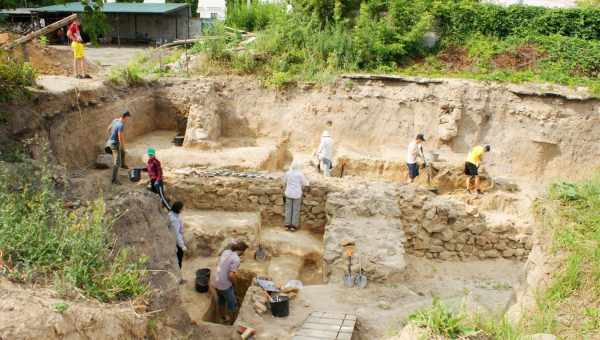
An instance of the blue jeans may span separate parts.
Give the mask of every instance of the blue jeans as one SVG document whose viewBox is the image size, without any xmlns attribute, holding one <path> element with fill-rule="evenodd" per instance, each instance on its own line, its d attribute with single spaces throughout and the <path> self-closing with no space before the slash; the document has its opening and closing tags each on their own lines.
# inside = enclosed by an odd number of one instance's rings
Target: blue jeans
<svg viewBox="0 0 600 340">
<path fill-rule="evenodd" d="M 331 174 L 332 162 L 330 159 L 324 158 L 321 160 L 322 166 L 322 168 L 324 176 L 329 177 Z"/>
<path fill-rule="evenodd" d="M 225 290 L 222 290 L 216 289 L 218 297 L 218 302 L 220 306 L 226 305 L 228 310 L 231 312 L 235 312 L 237 308 L 236 298 L 234 288 L 233 286 L 232 286 Z"/>
</svg>

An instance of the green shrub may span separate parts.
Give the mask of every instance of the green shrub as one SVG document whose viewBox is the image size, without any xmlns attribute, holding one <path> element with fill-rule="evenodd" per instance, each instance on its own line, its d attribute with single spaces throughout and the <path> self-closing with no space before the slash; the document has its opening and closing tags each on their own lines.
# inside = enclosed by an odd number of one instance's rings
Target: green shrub
<svg viewBox="0 0 600 340">
<path fill-rule="evenodd" d="M 409 319 L 417 325 L 425 328 L 436 335 L 440 335 L 455 339 L 461 336 L 466 336 L 475 333 L 475 330 L 471 327 L 467 326 L 465 322 L 465 316 L 462 314 L 456 314 L 450 311 L 440 302 L 438 298 L 434 298 L 432 305 L 430 308 L 419 311 L 409 316 Z"/>
<path fill-rule="evenodd" d="M 0 62 L 0 103 L 8 101 L 17 98 L 25 96 L 29 93 L 27 87 L 35 85 L 36 72 L 29 63 L 25 63 L 12 61 L 4 62 Z"/>
<path fill-rule="evenodd" d="M 284 15 L 285 9 L 282 4 L 253 3 L 249 8 L 244 0 L 243 2 L 228 2 L 227 11 L 226 25 L 247 31 L 255 31 L 264 29 L 278 17 Z"/>
<path fill-rule="evenodd" d="M 139 86 L 145 84 L 145 80 L 143 76 L 143 72 L 141 66 L 137 63 L 131 62 L 124 66 L 119 66 L 111 68 L 108 76 L 108 80 L 112 83 L 116 85 L 124 85 L 128 86 L 133 87 Z"/>
<path fill-rule="evenodd" d="M 0 167 L 0 249 L 5 263 L 11 263 L 15 266 L 10 274 L 13 279 L 25 281 L 55 280 L 78 290 L 90 297 L 105 301 L 129 299 L 146 292 L 144 264 L 146 259 L 131 261 L 126 250 L 115 252 L 109 230 L 112 221 L 107 217 L 103 201 L 99 199 L 88 207 L 72 211 L 65 209 L 63 200 L 53 191 L 52 177 L 47 170 L 33 170 L 31 165 L 25 163 L 16 165 L 17 169 L 13 171 Z"/>
</svg>

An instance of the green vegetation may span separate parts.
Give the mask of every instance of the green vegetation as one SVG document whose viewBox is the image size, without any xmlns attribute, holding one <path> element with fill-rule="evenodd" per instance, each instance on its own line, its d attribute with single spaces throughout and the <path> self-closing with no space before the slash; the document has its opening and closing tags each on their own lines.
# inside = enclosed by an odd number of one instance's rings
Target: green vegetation
<svg viewBox="0 0 600 340">
<path fill-rule="evenodd" d="M 128 299 L 143 294 L 148 290 L 145 282 L 144 258 L 132 260 L 126 250 L 116 251 L 109 230 L 111 222 L 107 217 L 103 201 L 100 199 L 86 207 L 75 210 L 65 209 L 65 202 L 54 192 L 53 179 L 47 170 L 34 170 L 31 164 L 24 162 L 0 167 L 0 249 L 5 266 L 1 268 L 11 279 L 22 282 L 37 282 L 44 283 L 54 281 L 56 285 L 63 285 L 62 291 L 78 291 L 87 296 L 103 301 Z"/>
<path fill-rule="evenodd" d="M 413 323 L 426 331 L 431 336 L 443 336 L 450 339 L 476 339 L 523 340 L 522 333 L 514 328 L 505 318 L 499 320 L 492 318 L 483 318 L 479 315 L 470 315 L 463 311 L 457 313 L 452 311 L 436 298 L 434 298 L 432 306 L 412 314 L 408 319 Z"/>
<path fill-rule="evenodd" d="M 0 60 L 0 103 L 9 101 L 13 99 L 24 97 L 28 94 L 27 87 L 35 84 L 36 73 L 29 63 L 25 63 L 10 61 L 4 62 Z"/>
<path fill-rule="evenodd" d="M 548 197 L 538 204 L 538 212 L 544 224 L 552 234 L 554 255 L 561 260 L 556 272 L 552 272 L 552 279 L 547 289 L 539 294 L 537 302 L 539 313 L 525 323 L 526 327 L 551 332 L 562 338 L 585 338 L 592 339 L 600 337 L 600 311 L 598 303 L 600 297 L 600 174 L 596 174 L 591 180 L 575 183 L 560 182 L 551 186 Z"/>
<path fill-rule="evenodd" d="M 418 326 L 425 328 L 434 334 L 438 335 L 442 335 L 450 338 L 455 339 L 461 336 L 468 336 L 473 334 L 477 331 L 464 323 L 465 317 L 463 314 L 456 314 L 450 311 L 435 297 L 430 308 L 419 311 L 411 315 L 408 319 Z"/>
<path fill-rule="evenodd" d="M 117 66 L 112 68 L 109 73 L 108 78 L 109 82 L 116 85 L 123 85 L 133 87 L 140 86 L 153 81 L 159 77 L 174 74 L 174 71 L 166 65 L 175 63 L 179 60 L 183 52 L 181 49 L 169 50 L 154 49 L 139 53 L 136 57 L 125 66 Z"/>
<path fill-rule="evenodd" d="M 61 313 L 65 312 L 69 307 L 70 306 L 66 303 L 64 302 L 60 302 L 52 305 L 52 307 L 56 312 Z"/>
<path fill-rule="evenodd" d="M 330 81 L 337 73 L 358 71 L 463 77 L 514 82 L 531 81 L 549 82 L 567 85 L 588 85 L 596 94 L 600 93 L 600 8 L 584 7 L 573 9 L 549 9 L 538 7 L 516 6 L 505 7 L 482 4 L 473 0 L 396 0 L 386 1 L 372 0 L 361 2 L 352 0 L 320 1 L 300 0 L 294 3 L 294 10 L 290 13 L 278 5 L 256 4 L 248 8 L 245 4 L 229 3 L 227 25 L 256 32 L 257 40 L 246 46 L 242 52 L 233 52 L 240 40 L 223 37 L 219 45 L 203 43 L 196 50 L 212 48 L 210 56 L 219 66 L 243 74 L 250 73 L 257 74 L 264 79 L 266 84 L 279 87 L 298 81 Z M 224 31 L 217 28 L 212 34 Z M 220 48 L 215 54 L 214 47 Z"/>
</svg>

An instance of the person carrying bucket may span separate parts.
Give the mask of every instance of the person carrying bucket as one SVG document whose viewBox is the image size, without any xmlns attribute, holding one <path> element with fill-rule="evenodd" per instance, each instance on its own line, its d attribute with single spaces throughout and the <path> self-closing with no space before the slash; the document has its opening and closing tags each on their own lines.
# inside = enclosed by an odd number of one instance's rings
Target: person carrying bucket
<svg viewBox="0 0 600 340">
<path fill-rule="evenodd" d="M 113 120 L 109 126 L 108 125 L 109 138 L 106 144 L 105 152 L 111 153 L 113 158 L 112 177 L 111 183 L 117 185 L 121 184 L 118 178 L 118 172 L 119 168 L 128 169 L 125 163 L 125 139 L 124 132 L 125 124 L 131 115 L 129 111 L 124 111 L 119 118 Z"/>
</svg>

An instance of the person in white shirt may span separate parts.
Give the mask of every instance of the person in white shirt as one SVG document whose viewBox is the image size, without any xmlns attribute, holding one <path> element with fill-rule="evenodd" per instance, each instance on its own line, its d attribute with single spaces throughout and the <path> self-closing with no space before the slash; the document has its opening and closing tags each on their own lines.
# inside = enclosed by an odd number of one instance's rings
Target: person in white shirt
<svg viewBox="0 0 600 340">
<path fill-rule="evenodd" d="M 424 135 L 420 133 L 416 136 L 416 139 L 410 143 L 408 147 L 406 160 L 408 169 L 408 183 L 413 183 L 415 178 L 419 176 L 419 168 L 417 162 L 417 158 L 421 158 L 424 163 L 426 162 L 424 156 L 422 144 L 425 140 Z"/>
<path fill-rule="evenodd" d="M 318 158 L 320 163 L 320 167 L 323 172 L 324 176 L 329 177 L 331 174 L 333 154 L 333 139 L 332 139 L 329 131 L 325 130 L 322 134 L 319 147 L 318 148 L 316 154 Z M 330 123 L 328 121 L 328 126 Z"/>
<path fill-rule="evenodd" d="M 182 269 L 182 263 L 184 252 L 186 252 L 187 248 L 184 241 L 184 234 L 183 223 L 181 218 L 180 213 L 183 208 L 183 203 L 179 201 L 173 202 L 173 204 L 169 213 L 169 230 L 175 235 L 176 239 L 176 251 L 178 262 L 179 268 Z"/>
<path fill-rule="evenodd" d="M 303 191 L 303 187 L 308 186 L 309 182 L 301 171 L 302 164 L 298 161 L 294 161 L 289 171 L 284 176 L 284 183 L 285 189 L 284 193 L 285 203 L 285 211 L 284 224 L 289 231 L 296 231 L 300 226 L 300 215 Z"/>
</svg>

